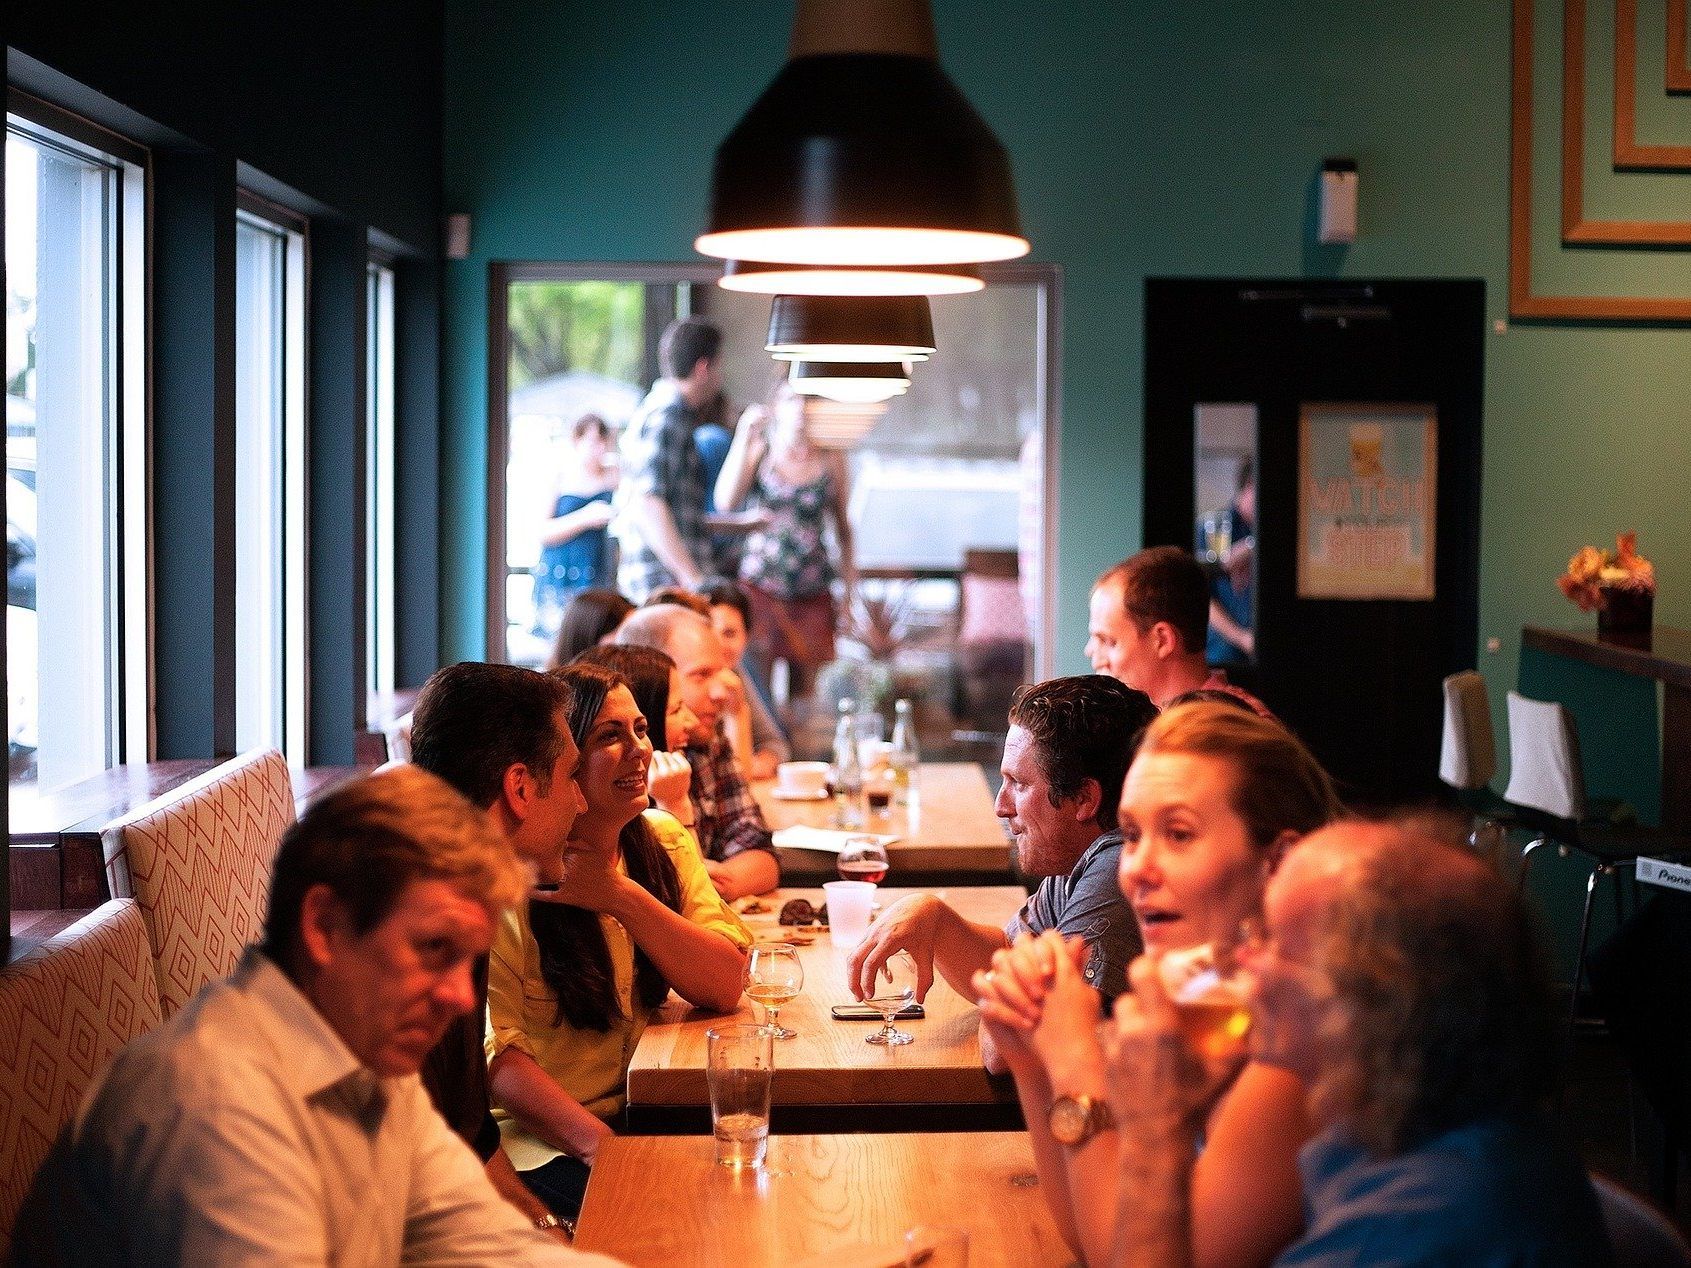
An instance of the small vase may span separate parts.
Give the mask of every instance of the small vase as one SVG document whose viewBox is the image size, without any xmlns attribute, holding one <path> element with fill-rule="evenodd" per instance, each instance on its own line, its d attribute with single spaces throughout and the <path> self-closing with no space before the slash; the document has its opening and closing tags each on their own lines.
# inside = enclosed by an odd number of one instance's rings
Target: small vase
<svg viewBox="0 0 1691 1268">
<path fill-rule="evenodd" d="M 1603 587 L 1602 592 L 1604 603 L 1598 612 L 1598 635 L 1603 640 L 1635 646 L 1649 647 L 1653 620 L 1653 592 L 1615 587 Z"/>
</svg>

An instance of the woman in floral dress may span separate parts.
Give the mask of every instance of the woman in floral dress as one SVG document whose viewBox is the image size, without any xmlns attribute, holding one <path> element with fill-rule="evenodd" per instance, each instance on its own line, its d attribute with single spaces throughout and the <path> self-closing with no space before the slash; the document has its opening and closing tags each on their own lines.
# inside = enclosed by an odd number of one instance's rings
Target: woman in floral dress
<svg viewBox="0 0 1691 1268">
<path fill-rule="evenodd" d="M 717 507 L 725 511 L 739 510 L 748 500 L 764 512 L 767 521 L 746 538 L 739 575 L 753 609 L 753 635 L 747 653 L 757 671 L 766 674 L 774 660 L 785 660 L 789 666 L 789 691 L 794 697 L 808 693 L 817 668 L 833 659 L 837 614 L 832 584 L 838 575 L 848 596 L 856 581 L 852 532 L 846 513 L 849 480 L 842 452 L 814 447 L 807 431 L 804 398 L 782 385 L 768 411 L 754 407 L 742 417 L 715 489 Z M 827 538 L 831 526 L 838 559 L 830 558 Z"/>
</svg>

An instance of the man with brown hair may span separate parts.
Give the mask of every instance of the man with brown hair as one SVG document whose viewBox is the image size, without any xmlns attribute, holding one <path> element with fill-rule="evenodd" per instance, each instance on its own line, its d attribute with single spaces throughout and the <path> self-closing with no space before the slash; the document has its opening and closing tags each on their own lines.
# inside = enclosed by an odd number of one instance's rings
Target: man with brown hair
<svg viewBox="0 0 1691 1268">
<path fill-rule="evenodd" d="M 1210 602 L 1210 584 L 1194 555 L 1173 545 L 1146 549 L 1107 570 L 1096 582 L 1090 598 L 1088 639 L 1085 652 L 1096 672 L 1104 673 L 1148 695 L 1160 710 L 1179 697 L 1195 690 L 1220 690 L 1236 696 L 1264 718 L 1272 716 L 1260 700 L 1228 682 L 1224 671 L 1210 669 L 1205 654 Z"/>
<path fill-rule="evenodd" d="M 472 966 L 487 951 L 497 915 L 527 892 L 527 878 L 485 816 L 437 777 L 409 765 L 351 783 L 314 804 L 286 834 L 276 858 L 263 943 L 249 950 L 231 978 L 210 985 L 165 1025 L 131 1044 L 108 1068 L 47 1160 L 18 1224 L 15 1252 L 19 1264 L 212 1264 L 272 1262 L 372 1265 L 403 1262 L 606 1262 L 571 1251 L 529 1225 L 489 1184 L 478 1161 L 437 1115 L 416 1073 L 451 1021 L 475 1005 Z"/>
<path fill-rule="evenodd" d="M 1318 1132 L 1300 1155 L 1308 1217 L 1305 1233 L 1276 1262 L 1288 1265 L 1410 1264 L 1591 1265 L 1610 1261 L 1598 1200 L 1576 1156 L 1557 1139 L 1543 1112 L 1554 1088 L 1556 1037 L 1546 977 L 1524 907 L 1510 884 L 1471 854 L 1407 820 L 1399 824 L 1342 823 L 1314 833 L 1292 849 L 1266 890 L 1263 925 L 1244 956 L 1251 978 L 1252 1056 L 1288 1068 L 1305 1082 Z M 1131 969 L 1134 994 L 1119 1001 L 1110 1047 L 1111 1103 L 1123 1141 L 1117 1261 L 1139 1265 L 1189 1264 L 1188 1190 L 1201 1113 L 1245 1054 L 1204 1061 L 1189 1047 L 1155 966 L 1146 956 Z"/>
<path fill-rule="evenodd" d="M 936 973 L 961 994 L 972 999 L 971 977 L 989 966 L 993 952 L 1010 945 L 1021 932 L 1036 936 L 1049 928 L 1086 941 L 1090 949 L 1081 975 L 1109 1004 L 1124 987 L 1127 963 L 1143 949 L 1138 926 L 1116 878 L 1123 840 L 1116 821 L 1122 785 L 1142 730 L 1157 714 L 1145 696 L 1108 677 L 1083 674 L 1020 687 L 1012 700 L 1001 768 L 1003 779 L 994 809 L 1013 834 L 1021 873 L 1042 878 L 1027 902 L 1005 927 L 971 922 L 938 897 L 916 894 L 889 907 L 850 958 L 847 977 L 855 994 L 865 999 L 880 968 L 896 951 L 908 950 L 917 964 L 917 1000 L 924 999 Z M 983 1030 L 983 1048 L 990 1069 L 998 1063 Z"/>
</svg>

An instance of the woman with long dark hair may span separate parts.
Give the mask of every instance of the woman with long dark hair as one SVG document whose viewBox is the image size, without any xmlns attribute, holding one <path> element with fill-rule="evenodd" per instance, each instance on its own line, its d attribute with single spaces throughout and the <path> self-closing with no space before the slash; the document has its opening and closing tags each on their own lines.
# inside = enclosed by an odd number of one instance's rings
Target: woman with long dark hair
<svg viewBox="0 0 1691 1268">
<path fill-rule="evenodd" d="M 585 663 L 556 671 L 574 692 L 569 724 L 582 755 L 576 778 L 586 801 L 565 852 L 563 879 L 555 893 L 541 894 L 503 918 L 495 935 L 489 973 L 490 1081 L 508 1154 L 530 1188 L 562 1218 L 575 1218 L 596 1151 L 624 1107 L 627 1064 L 650 1015 L 673 989 L 694 1006 L 726 1014 L 737 1008 L 749 933 L 712 887 L 695 840 L 673 816 L 648 808 L 647 779 L 653 748 L 644 716 L 622 674 Z"/>
<path fill-rule="evenodd" d="M 682 750 L 699 721 L 682 697 L 679 670 L 671 657 L 656 648 L 613 644 L 590 647 L 577 658 L 575 664 L 595 664 L 624 676 L 637 705 L 648 721 L 654 751 L 648 771 L 648 791 L 655 807 L 670 814 L 691 830 L 695 828 L 695 812 L 690 800 L 691 767 Z M 661 728 L 650 721 L 662 718 Z"/>
</svg>

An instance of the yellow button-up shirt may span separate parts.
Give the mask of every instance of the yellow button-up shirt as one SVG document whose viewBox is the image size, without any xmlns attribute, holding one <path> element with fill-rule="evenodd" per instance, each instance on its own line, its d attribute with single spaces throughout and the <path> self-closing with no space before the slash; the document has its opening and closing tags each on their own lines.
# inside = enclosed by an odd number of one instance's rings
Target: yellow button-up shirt
<svg viewBox="0 0 1691 1268">
<path fill-rule="evenodd" d="M 622 1013 L 606 1031 L 579 1030 L 556 1020 L 558 1000 L 541 975 L 539 950 L 529 926 L 526 902 L 502 916 L 490 953 L 488 1057 L 514 1046 L 534 1059 L 567 1094 L 600 1119 L 608 1119 L 625 1107 L 627 1070 L 650 1014 L 634 991 L 634 942 L 620 922 L 602 913 L 599 919 L 610 957 L 614 985 Z M 677 870 L 681 897 L 681 914 L 698 926 L 720 933 L 743 951 L 751 945 L 752 935 L 713 887 L 694 836 L 669 814 L 653 810 L 644 815 Z M 531 1170 L 558 1156 L 560 1152 L 523 1129 L 515 1119 L 496 1109 L 505 1147 L 517 1170 Z"/>
</svg>

